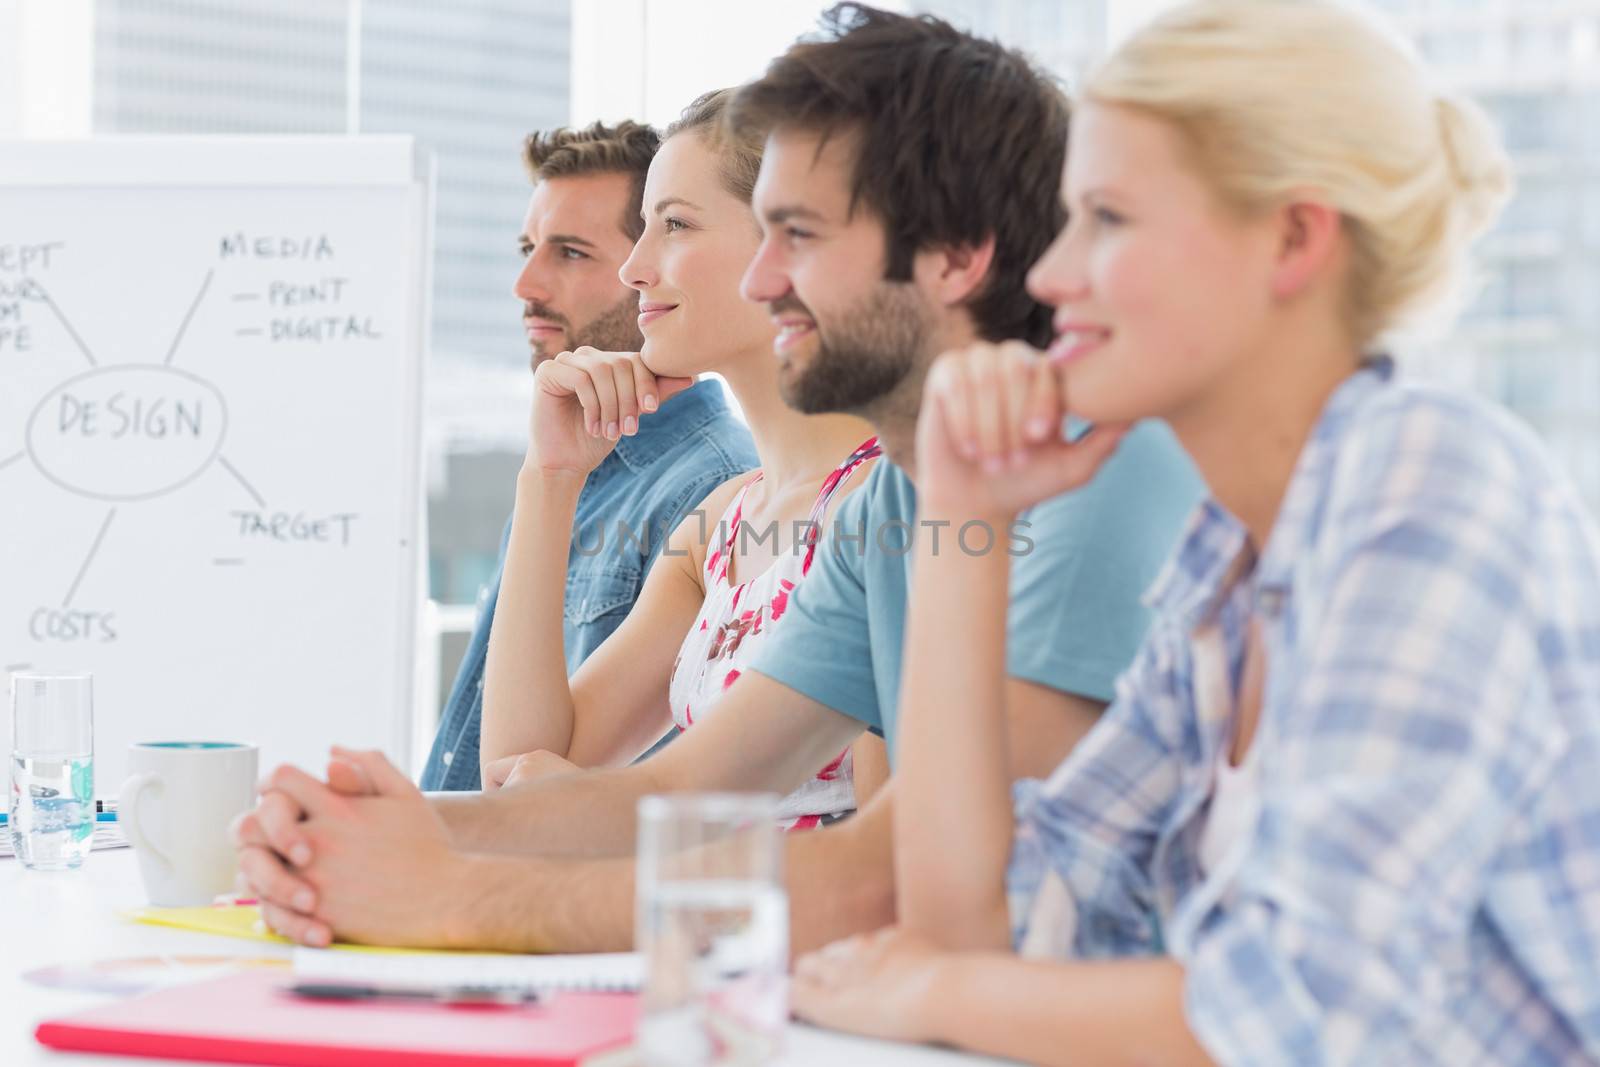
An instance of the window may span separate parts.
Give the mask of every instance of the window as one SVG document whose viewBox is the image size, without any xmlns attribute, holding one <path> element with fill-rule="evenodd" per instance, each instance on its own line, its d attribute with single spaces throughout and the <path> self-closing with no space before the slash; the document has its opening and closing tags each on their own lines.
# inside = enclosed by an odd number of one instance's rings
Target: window
<svg viewBox="0 0 1600 1067">
<path fill-rule="evenodd" d="M 1560 29 L 1546 25 L 1526 25 L 1513 31 L 1511 35 L 1511 58 L 1513 62 L 1531 66 L 1539 65 L 1561 67 L 1571 54 L 1571 39 Z"/>
<path fill-rule="evenodd" d="M 1587 182 L 1580 185 L 1581 193 L 1579 214 L 1581 220 L 1578 232 L 1586 259 L 1592 262 L 1600 262 L 1600 184 Z"/>
<path fill-rule="evenodd" d="M 1508 317 L 1515 319 L 1555 315 L 1562 309 L 1563 279 L 1555 264 L 1547 262 L 1523 262 L 1510 265 L 1507 272 L 1507 298 L 1505 312 Z"/>
<path fill-rule="evenodd" d="M 1564 183 L 1546 176 L 1532 176 L 1519 181 L 1513 198 L 1506 208 L 1497 229 L 1500 234 L 1521 236 L 1531 234 L 1546 234 L 1558 231 L 1565 223 L 1566 202 Z"/>
<path fill-rule="evenodd" d="M 1558 140 L 1559 118 L 1563 110 L 1564 98 L 1557 95 L 1517 94 L 1487 97 L 1479 100 L 1495 120 L 1508 149 L 1515 153 L 1523 153 L 1547 151 L 1556 145 Z"/>
<path fill-rule="evenodd" d="M 1445 30 L 1424 34 L 1419 43 L 1419 49 L 1428 62 L 1444 67 L 1466 67 L 1479 61 L 1483 37 L 1478 31 Z"/>
</svg>

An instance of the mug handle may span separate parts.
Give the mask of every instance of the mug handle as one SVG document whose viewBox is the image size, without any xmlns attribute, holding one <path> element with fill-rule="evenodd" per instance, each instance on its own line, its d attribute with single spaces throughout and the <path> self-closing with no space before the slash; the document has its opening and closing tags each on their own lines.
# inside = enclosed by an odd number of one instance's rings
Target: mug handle
<svg viewBox="0 0 1600 1067">
<path fill-rule="evenodd" d="M 129 841 L 137 852 L 149 855 L 169 871 L 172 867 L 171 861 L 155 847 L 141 829 L 139 805 L 142 798 L 150 788 L 162 786 L 162 780 L 159 775 L 145 773 L 132 776 L 124 784 L 119 795 L 118 810 L 118 821 Z"/>
</svg>

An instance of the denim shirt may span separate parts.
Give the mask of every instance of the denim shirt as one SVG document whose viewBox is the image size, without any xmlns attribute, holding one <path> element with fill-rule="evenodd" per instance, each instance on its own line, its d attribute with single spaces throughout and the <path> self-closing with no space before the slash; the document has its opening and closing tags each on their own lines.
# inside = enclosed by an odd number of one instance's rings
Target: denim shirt
<svg viewBox="0 0 1600 1067">
<path fill-rule="evenodd" d="M 1017 784 L 1017 833 L 1008 877 L 1016 944 L 1025 955 L 1122 956 L 1164 950 L 1185 966 L 1185 1016 L 1212 1059 L 1229 1067 L 1341 1064 L 1500 1064 L 1535 1067 L 1600 1063 L 1600 683 L 1600 539 L 1571 488 L 1527 430 L 1482 403 L 1441 390 L 1392 382 L 1390 365 L 1378 362 L 1336 390 L 1303 451 L 1259 563 L 1232 579 L 1246 530 L 1215 501 L 1205 502 L 1151 597 L 1158 619 L 1111 707 L 1048 781 Z M 1216 766 L 1231 739 L 1233 708 L 1253 619 L 1259 623 L 1266 672 L 1251 756 L 1259 776 L 1256 810 L 1214 865 L 1201 859 Z"/>
<path fill-rule="evenodd" d="M 749 433 L 728 408 L 720 383 L 706 379 L 667 401 L 658 412 L 641 418 L 637 435 L 620 439 L 614 451 L 590 474 L 579 496 L 567 572 L 563 627 L 568 676 L 621 624 L 638 595 L 646 572 L 673 529 L 716 487 L 759 464 Z M 500 572 L 496 572 L 451 691 L 420 783 L 425 790 L 471 790 L 481 788 L 479 763 L 483 683 L 489 638 L 500 587 Z M 502 539 L 501 569 L 510 528 L 509 522 Z"/>
</svg>

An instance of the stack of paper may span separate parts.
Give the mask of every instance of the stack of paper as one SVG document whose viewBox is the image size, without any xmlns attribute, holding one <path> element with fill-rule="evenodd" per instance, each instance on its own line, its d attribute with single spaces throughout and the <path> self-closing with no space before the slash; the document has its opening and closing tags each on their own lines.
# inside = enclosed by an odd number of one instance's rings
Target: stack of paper
<svg viewBox="0 0 1600 1067">
<path fill-rule="evenodd" d="M 643 975 L 642 958 L 636 953 L 573 955 L 525 955 L 439 952 L 382 954 L 325 949 L 296 948 L 292 964 L 296 977 L 321 981 L 380 985 L 401 985 L 423 982 L 431 986 L 488 987 L 519 991 L 631 992 L 639 989 Z"/>
</svg>

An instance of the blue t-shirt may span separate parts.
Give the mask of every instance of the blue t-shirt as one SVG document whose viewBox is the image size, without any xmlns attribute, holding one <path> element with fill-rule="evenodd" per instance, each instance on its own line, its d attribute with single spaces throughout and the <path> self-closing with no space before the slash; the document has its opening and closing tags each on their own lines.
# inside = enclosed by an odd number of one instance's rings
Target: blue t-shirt
<svg viewBox="0 0 1600 1067">
<path fill-rule="evenodd" d="M 1149 421 L 1134 428 L 1089 486 L 1044 502 L 1023 514 L 1011 529 L 993 531 L 994 550 L 1012 553 L 1007 659 L 1009 676 L 1096 700 L 1110 701 L 1116 677 L 1131 661 L 1151 620 L 1141 595 L 1156 577 L 1204 490 L 1197 473 L 1164 424 Z M 917 525 L 914 487 L 902 469 L 881 460 L 864 485 L 839 505 L 807 579 L 792 593 L 781 640 L 764 644 L 751 668 L 858 721 L 885 737 L 893 761 L 911 561 L 909 536 L 936 537 L 936 550 L 983 552 L 990 535 L 978 525 L 965 530 Z"/>
<path fill-rule="evenodd" d="M 638 434 L 618 440 L 616 448 L 588 477 L 578 499 L 568 566 L 563 619 L 564 648 L 569 676 L 622 623 L 640 592 L 646 572 L 674 528 L 719 485 L 759 464 L 750 435 L 728 408 L 719 382 L 704 380 L 665 402 L 657 413 L 640 418 Z M 499 572 L 492 583 L 448 699 L 420 784 L 426 790 L 472 790 L 480 788 L 480 747 L 483 678 L 489 638 L 500 586 Z"/>
</svg>

